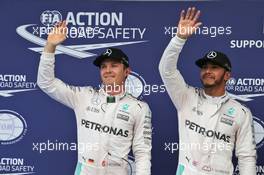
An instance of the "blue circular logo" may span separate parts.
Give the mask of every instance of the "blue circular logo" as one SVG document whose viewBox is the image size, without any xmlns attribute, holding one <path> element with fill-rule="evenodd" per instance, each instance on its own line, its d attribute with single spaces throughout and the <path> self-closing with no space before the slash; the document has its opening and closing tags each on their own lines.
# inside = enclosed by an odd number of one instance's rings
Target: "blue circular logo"
<svg viewBox="0 0 264 175">
<path fill-rule="evenodd" d="M 135 97 L 137 98 L 143 93 L 144 89 L 144 87 L 146 84 L 145 80 L 138 74 L 135 72 L 131 72 L 131 73 L 127 78 L 125 84 L 126 82 L 126 91 L 131 94 Z"/>
<path fill-rule="evenodd" d="M 128 172 L 129 175 L 136 175 L 136 169 L 135 158 L 134 157 L 129 155 L 128 157 L 128 161 L 129 165 Z"/>
<path fill-rule="evenodd" d="M 13 111 L 9 110 L 0 110 L 0 144 L 4 145 L 11 144 L 15 143 L 21 140 L 26 133 L 27 129 L 27 125 L 26 122 L 23 117 L 19 114 Z"/>
<path fill-rule="evenodd" d="M 254 129 L 255 135 L 256 147 L 259 148 L 263 146 L 264 142 L 264 122 L 258 118 L 257 117 L 253 117 L 254 121 L 253 119 Z"/>
</svg>

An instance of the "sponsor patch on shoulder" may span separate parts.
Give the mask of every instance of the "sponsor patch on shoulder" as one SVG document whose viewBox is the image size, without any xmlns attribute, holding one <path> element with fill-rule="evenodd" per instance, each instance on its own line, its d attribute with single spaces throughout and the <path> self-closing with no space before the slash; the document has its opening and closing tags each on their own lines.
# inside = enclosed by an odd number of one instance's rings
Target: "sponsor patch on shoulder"
<svg viewBox="0 0 264 175">
<path fill-rule="evenodd" d="M 117 116 L 117 118 L 122 120 L 127 121 L 129 120 L 129 116 L 118 113 Z"/>
<path fill-rule="evenodd" d="M 228 119 L 223 117 L 221 117 L 221 122 L 231 126 L 233 125 L 233 120 Z"/>
</svg>

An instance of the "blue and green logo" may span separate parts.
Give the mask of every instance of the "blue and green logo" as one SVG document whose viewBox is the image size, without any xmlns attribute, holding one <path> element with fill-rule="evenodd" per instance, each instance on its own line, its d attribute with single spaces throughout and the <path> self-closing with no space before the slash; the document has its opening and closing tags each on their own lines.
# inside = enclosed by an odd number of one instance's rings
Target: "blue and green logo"
<svg viewBox="0 0 264 175">
<path fill-rule="evenodd" d="M 232 107 L 227 110 L 229 111 L 227 111 L 229 116 L 234 116 L 235 112 L 235 109 Z"/>
<path fill-rule="evenodd" d="M 129 105 L 128 104 L 124 104 L 122 107 L 122 108 L 124 111 L 128 111 Z"/>
</svg>

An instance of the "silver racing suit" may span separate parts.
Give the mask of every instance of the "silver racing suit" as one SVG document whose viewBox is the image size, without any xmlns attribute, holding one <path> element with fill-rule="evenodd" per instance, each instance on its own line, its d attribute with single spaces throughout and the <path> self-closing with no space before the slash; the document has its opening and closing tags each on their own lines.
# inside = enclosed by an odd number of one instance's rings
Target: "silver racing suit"
<svg viewBox="0 0 264 175">
<path fill-rule="evenodd" d="M 136 175 L 150 175 L 151 163 L 151 142 L 152 138 L 151 115 L 151 111 L 146 103 L 138 100 L 127 93 L 115 96 L 110 96 L 102 89 L 96 90 L 91 87 L 82 87 L 70 86 L 55 77 L 54 73 L 55 63 L 55 56 L 51 53 L 43 53 L 40 60 L 37 83 L 40 88 L 51 97 L 56 100 L 73 109 L 75 113 L 77 121 L 78 145 L 78 161 L 74 175 L 130 175 L 132 165 L 129 163 L 128 156 L 131 146 L 135 157 L 135 169 L 134 171 Z"/>
<path fill-rule="evenodd" d="M 179 149 L 179 161 L 177 171 L 177 175 L 232 175 L 234 168 L 232 162 L 232 154 L 235 147 L 235 154 L 238 158 L 240 175 L 256 175 L 256 151 L 255 142 L 252 124 L 252 116 L 250 110 L 233 99 L 229 97 L 228 93 L 220 97 L 212 97 L 204 93 L 204 90 L 188 86 L 177 68 L 177 60 L 186 40 L 181 39 L 176 36 L 171 41 L 164 52 L 159 65 L 159 70 L 163 81 L 166 87 L 168 93 L 178 112 Z"/>
</svg>

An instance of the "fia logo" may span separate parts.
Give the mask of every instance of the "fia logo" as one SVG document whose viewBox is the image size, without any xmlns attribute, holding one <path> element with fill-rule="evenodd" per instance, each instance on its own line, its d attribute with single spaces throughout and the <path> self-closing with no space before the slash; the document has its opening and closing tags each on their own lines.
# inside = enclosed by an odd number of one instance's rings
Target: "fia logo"
<svg viewBox="0 0 264 175">
<path fill-rule="evenodd" d="M 226 84 L 229 86 L 235 86 L 237 81 L 236 80 L 235 78 L 231 77 L 227 82 Z"/>
<path fill-rule="evenodd" d="M 51 11 L 47 10 L 43 12 L 40 16 L 40 20 L 43 25 L 48 26 L 53 26 L 57 24 L 58 22 L 62 21 L 62 16 L 60 12 L 55 10 Z"/>
</svg>

